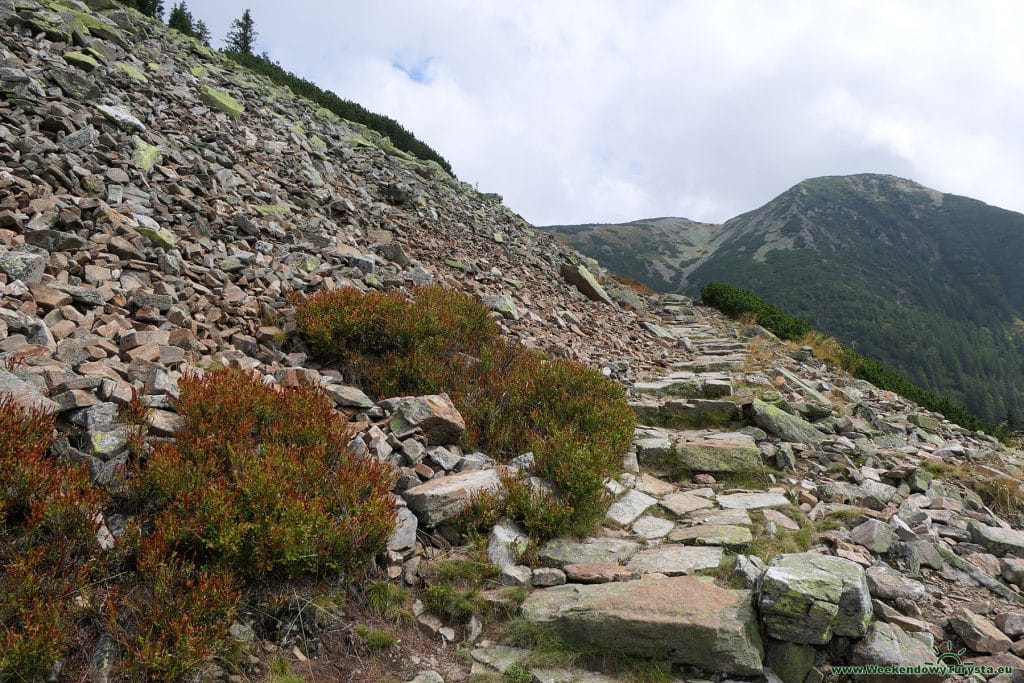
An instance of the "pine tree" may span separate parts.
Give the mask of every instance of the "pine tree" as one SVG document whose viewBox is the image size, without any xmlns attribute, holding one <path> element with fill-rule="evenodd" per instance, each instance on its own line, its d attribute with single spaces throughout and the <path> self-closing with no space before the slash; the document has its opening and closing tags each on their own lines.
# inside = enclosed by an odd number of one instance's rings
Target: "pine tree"
<svg viewBox="0 0 1024 683">
<path fill-rule="evenodd" d="M 186 35 L 193 35 L 193 18 L 184 1 L 176 3 L 172 8 L 168 20 L 169 27 L 178 31 Z"/>
<path fill-rule="evenodd" d="M 192 34 L 206 46 L 210 46 L 211 35 L 210 31 L 204 21 L 200 20 L 196 20 L 193 24 L 193 29 Z"/>
<path fill-rule="evenodd" d="M 251 15 L 250 10 L 246 9 L 241 17 L 232 22 L 231 29 L 226 38 L 227 50 L 252 55 L 256 36 L 258 35 L 254 27 L 254 23 Z"/>
</svg>

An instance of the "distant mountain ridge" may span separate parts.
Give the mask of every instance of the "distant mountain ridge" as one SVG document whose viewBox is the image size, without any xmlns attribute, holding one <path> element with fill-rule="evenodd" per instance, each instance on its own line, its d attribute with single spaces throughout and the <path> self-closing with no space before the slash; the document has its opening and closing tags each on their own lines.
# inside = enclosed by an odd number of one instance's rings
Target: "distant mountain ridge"
<svg viewBox="0 0 1024 683">
<path fill-rule="evenodd" d="M 906 179 L 886 175 L 864 174 L 813 178 L 797 184 L 763 206 L 718 225 L 673 218 L 644 219 L 625 224 L 550 226 L 544 228 L 615 272 L 644 282 L 655 289 L 696 295 L 703 284 L 718 280 L 755 291 L 759 296 L 905 373 L 913 382 L 951 396 L 990 421 L 1024 414 L 1024 268 L 1024 215 L 961 196 L 942 193 Z"/>
</svg>

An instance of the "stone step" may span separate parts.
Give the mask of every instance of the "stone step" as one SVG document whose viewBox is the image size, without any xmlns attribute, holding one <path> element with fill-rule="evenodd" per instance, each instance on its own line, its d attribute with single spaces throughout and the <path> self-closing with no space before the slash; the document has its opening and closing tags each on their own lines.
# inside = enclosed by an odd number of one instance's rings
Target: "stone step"
<svg viewBox="0 0 1024 683">
<path fill-rule="evenodd" d="M 733 370 L 739 370 L 743 368 L 746 358 L 745 354 L 740 354 L 725 356 L 710 356 L 702 355 L 690 360 L 682 361 L 672 365 L 672 369 L 687 370 L 701 372 Z"/>
<path fill-rule="evenodd" d="M 570 584 L 534 591 L 522 605 L 522 614 L 531 623 L 552 628 L 567 641 L 632 656 L 693 666 L 709 672 L 749 676 L 761 674 L 763 652 L 758 623 L 750 592 L 724 589 L 695 576 L 677 576 L 657 579 L 598 584 Z"/>
</svg>

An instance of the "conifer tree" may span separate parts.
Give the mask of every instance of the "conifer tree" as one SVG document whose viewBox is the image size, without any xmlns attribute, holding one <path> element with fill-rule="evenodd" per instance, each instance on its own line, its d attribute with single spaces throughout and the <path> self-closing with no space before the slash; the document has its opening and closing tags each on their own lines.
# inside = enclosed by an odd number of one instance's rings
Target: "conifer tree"
<svg viewBox="0 0 1024 683">
<path fill-rule="evenodd" d="M 211 35 L 210 31 L 204 21 L 200 20 L 194 20 L 192 35 L 202 42 L 206 46 L 210 46 Z"/>
<path fill-rule="evenodd" d="M 193 35 L 193 18 L 184 1 L 173 4 L 168 20 L 169 27 L 178 31 L 186 35 Z"/>
<path fill-rule="evenodd" d="M 254 23 L 249 9 L 246 9 L 241 17 L 233 21 L 229 32 L 226 38 L 227 50 L 241 53 L 249 55 L 253 55 L 253 49 L 257 33 L 254 27 Z"/>
</svg>

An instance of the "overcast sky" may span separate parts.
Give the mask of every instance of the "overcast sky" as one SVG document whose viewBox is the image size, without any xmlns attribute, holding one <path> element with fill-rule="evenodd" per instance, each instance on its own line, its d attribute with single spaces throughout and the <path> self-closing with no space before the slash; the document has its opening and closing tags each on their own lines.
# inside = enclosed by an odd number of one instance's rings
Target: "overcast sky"
<svg viewBox="0 0 1024 683">
<path fill-rule="evenodd" d="M 1024 2 L 923 0 L 919 2 L 814 0 L 801 1 L 489 0 L 195 0 L 188 5 L 195 16 L 206 21 L 219 47 L 232 19 L 250 8 L 259 34 L 256 46 L 288 69 L 372 110 L 393 117 L 447 158 L 461 179 L 504 196 L 506 204 L 535 224 L 625 221 L 659 215 L 717 222 L 761 205 L 805 177 L 866 172 L 893 173 L 947 191 L 1024 212 Z"/>
</svg>

